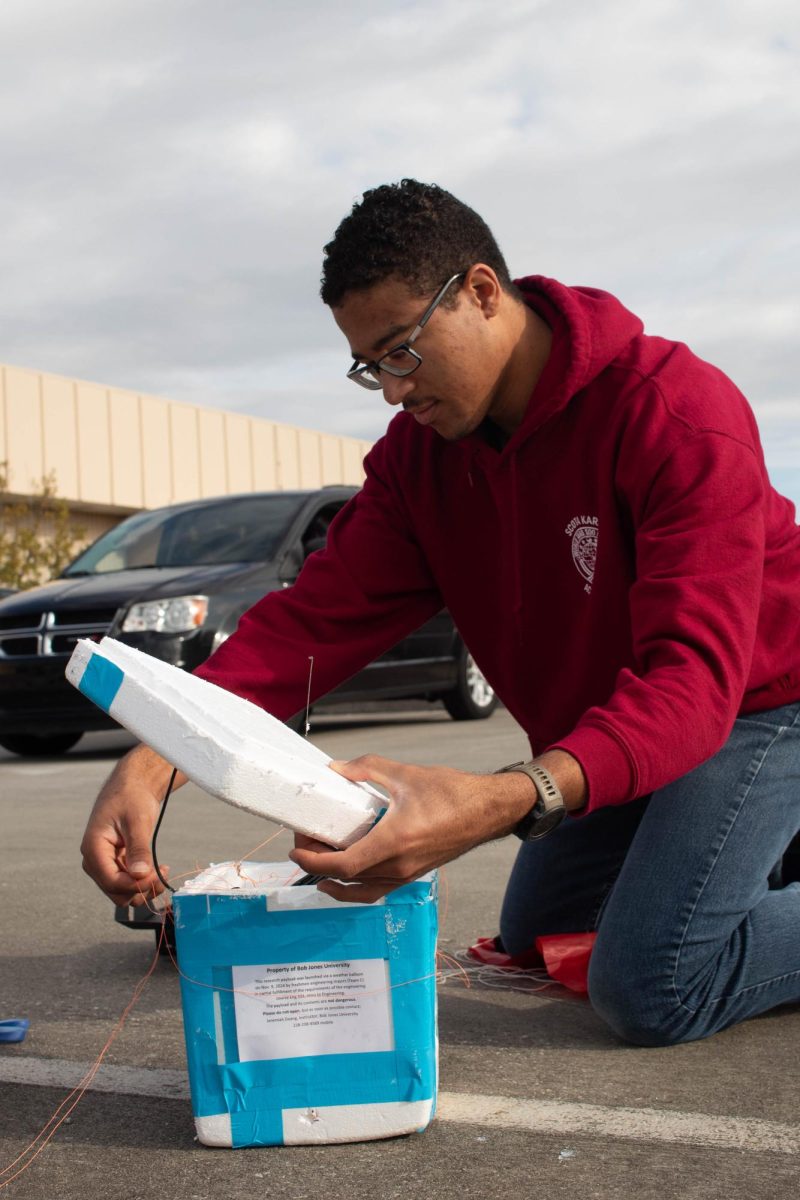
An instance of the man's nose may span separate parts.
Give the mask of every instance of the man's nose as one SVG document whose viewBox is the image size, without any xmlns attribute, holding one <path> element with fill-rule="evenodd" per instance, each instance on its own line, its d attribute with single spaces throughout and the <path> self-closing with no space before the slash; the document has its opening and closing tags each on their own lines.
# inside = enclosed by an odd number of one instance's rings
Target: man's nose
<svg viewBox="0 0 800 1200">
<path fill-rule="evenodd" d="M 393 406 L 403 403 L 405 399 L 414 388 L 414 382 L 412 376 L 398 377 L 383 371 L 382 376 L 383 392 L 385 401 Z"/>
</svg>

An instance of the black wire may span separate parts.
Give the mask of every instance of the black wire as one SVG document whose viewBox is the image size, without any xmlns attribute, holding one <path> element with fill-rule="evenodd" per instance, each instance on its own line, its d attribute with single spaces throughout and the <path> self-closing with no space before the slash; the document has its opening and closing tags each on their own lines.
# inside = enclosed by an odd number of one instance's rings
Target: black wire
<svg viewBox="0 0 800 1200">
<path fill-rule="evenodd" d="M 156 840 L 173 786 L 177 773 L 177 768 L 173 768 L 172 772 L 161 806 L 155 827 L 153 832 L 151 844 L 151 850 L 155 872 L 165 888 L 174 893 L 175 889 L 172 886 L 162 874 L 159 865 L 156 852 Z"/>
<path fill-rule="evenodd" d="M 177 773 L 177 768 L 173 768 L 154 829 L 151 842 L 151 852 L 155 871 L 160 881 L 166 889 L 174 893 L 175 890 L 162 874 L 157 858 L 156 845 L 157 837 L 174 784 Z M 307 737 L 309 729 L 311 674 L 313 670 L 314 661 L 313 656 L 309 656 L 310 662 L 308 696 L 305 715 L 305 732 L 303 736 Z M 293 886 L 303 886 L 314 885 L 326 876 L 306 874 L 294 882 Z"/>
<path fill-rule="evenodd" d="M 309 666 L 308 686 L 303 738 L 307 740 L 310 729 L 310 720 L 309 722 L 310 708 L 311 682 L 314 663 L 314 656 L 309 656 L 310 668 Z M 314 874 L 305 874 L 293 882 L 292 886 L 305 886 L 314 885 L 326 877 L 322 875 Z"/>
<path fill-rule="evenodd" d="M 174 784 L 177 773 L 177 768 L 173 768 L 154 829 L 151 842 L 151 852 L 155 871 L 159 879 L 165 888 L 174 893 L 175 890 L 162 873 L 158 862 L 156 846 L 158 834 Z M 293 886 L 314 884 L 325 877 L 320 875 L 305 875 L 295 881 Z"/>
</svg>

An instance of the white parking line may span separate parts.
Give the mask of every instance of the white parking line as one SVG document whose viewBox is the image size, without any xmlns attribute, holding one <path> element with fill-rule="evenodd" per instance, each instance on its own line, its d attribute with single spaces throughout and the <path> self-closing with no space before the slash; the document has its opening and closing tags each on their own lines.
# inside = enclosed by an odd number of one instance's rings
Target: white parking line
<svg viewBox="0 0 800 1200">
<path fill-rule="evenodd" d="M 636 1141 L 677 1143 L 728 1149 L 752 1150 L 796 1154 L 800 1151 L 800 1128 L 756 1119 L 728 1117 L 696 1112 L 669 1110 L 627 1108 L 555 1101 L 536 1101 L 500 1096 L 441 1093 L 436 1114 L 446 1121 L 492 1127 L 521 1129 L 539 1133 L 551 1133 L 608 1137 Z"/>
<path fill-rule="evenodd" d="M 183 1070 L 156 1069 L 109 1065 L 101 1065 L 88 1090 L 120 1094 L 183 1100 L 190 1097 L 187 1073 Z M 24 1056 L 14 1057 L 0 1057 L 0 1082 L 59 1088 L 71 1090 L 77 1086 L 91 1068 L 91 1064 Z"/>
<path fill-rule="evenodd" d="M 436 1119 L 448 1123 L 574 1136 L 604 1137 L 631 1141 L 675 1143 L 705 1147 L 791 1154 L 800 1154 L 800 1127 L 760 1120 L 672 1110 L 642 1109 L 551 1101 L 536 1101 L 513 1097 L 465 1093 L 444 1092 L 439 1095 Z M 188 1080 L 185 1071 L 105 1065 L 100 1068 L 89 1087 L 93 1091 L 167 1099 L 189 1100 Z M 75 1088 L 90 1068 L 90 1064 L 22 1056 L 4 1056 L 0 1058 L 0 1082 L 67 1089 Z"/>
<path fill-rule="evenodd" d="M 64 767 L 60 765 L 44 766 L 15 765 L 4 759 L 0 760 L 5 766 L 5 770 L 15 775 L 26 776 L 46 776 L 64 773 Z"/>
</svg>

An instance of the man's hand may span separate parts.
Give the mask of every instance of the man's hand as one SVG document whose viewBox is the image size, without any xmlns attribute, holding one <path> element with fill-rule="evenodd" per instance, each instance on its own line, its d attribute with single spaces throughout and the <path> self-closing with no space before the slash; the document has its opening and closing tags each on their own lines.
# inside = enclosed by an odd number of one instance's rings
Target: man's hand
<svg viewBox="0 0 800 1200">
<path fill-rule="evenodd" d="M 444 767 L 419 767 L 400 763 L 375 755 L 368 755 L 346 763 L 330 764 L 338 773 L 354 781 L 369 781 L 387 790 L 390 798 L 388 811 L 370 832 L 345 850 L 334 850 L 299 834 L 290 857 L 307 873 L 326 876 L 318 889 L 339 900 L 370 903 L 394 889 L 459 856 L 479 844 L 510 833 L 517 822 L 529 811 L 537 797 L 532 783 L 524 774 L 476 775 Z"/>
<path fill-rule="evenodd" d="M 164 890 L 154 870 L 150 845 L 159 810 L 172 770 L 170 764 L 145 746 L 139 746 L 122 759 L 102 789 L 92 811 L 81 845 L 83 868 L 116 905 L 141 905 Z M 178 774 L 174 787 L 185 782 L 185 776 Z"/>
</svg>

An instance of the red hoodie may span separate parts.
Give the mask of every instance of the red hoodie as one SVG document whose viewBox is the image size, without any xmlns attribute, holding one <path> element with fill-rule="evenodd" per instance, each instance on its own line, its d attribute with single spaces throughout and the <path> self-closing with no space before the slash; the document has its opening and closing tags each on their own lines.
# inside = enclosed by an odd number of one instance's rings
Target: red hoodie
<svg viewBox="0 0 800 1200">
<path fill-rule="evenodd" d="M 518 282 L 526 299 L 553 330 L 552 352 L 520 426 L 500 452 L 477 433 L 451 443 L 401 412 L 366 458 L 366 485 L 331 525 L 327 550 L 310 558 L 295 586 L 260 600 L 198 674 L 286 718 L 305 705 L 309 655 L 314 655 L 313 696 L 324 694 L 446 605 L 483 672 L 530 739 L 533 754 L 557 745 L 577 757 L 589 781 L 589 810 L 635 799 L 687 773 L 722 747 L 737 715 L 800 700 L 800 537 L 792 505 L 769 484 L 754 417 L 744 397 L 720 371 L 694 356 L 685 345 L 644 335 L 642 323 L 608 293 L 533 277 Z"/>
</svg>

